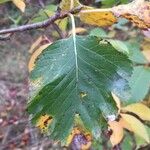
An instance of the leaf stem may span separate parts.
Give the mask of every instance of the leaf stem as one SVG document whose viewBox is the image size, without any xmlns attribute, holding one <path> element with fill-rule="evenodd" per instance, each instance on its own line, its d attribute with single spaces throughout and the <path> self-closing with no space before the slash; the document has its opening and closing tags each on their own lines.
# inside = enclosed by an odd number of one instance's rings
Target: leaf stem
<svg viewBox="0 0 150 150">
<path fill-rule="evenodd" d="M 112 11 L 112 8 L 108 8 L 104 9 L 91 9 L 85 10 L 81 10 L 80 13 L 91 13 L 94 12 L 92 13 L 97 12 L 101 12 Z"/>
<path fill-rule="evenodd" d="M 76 69 L 76 73 L 77 83 L 78 81 L 78 66 L 77 53 L 76 40 L 76 33 L 75 20 L 73 15 L 71 14 L 69 14 L 69 15 L 71 19 L 72 27 L 72 31 L 73 41 L 74 47 L 75 59 Z"/>
</svg>

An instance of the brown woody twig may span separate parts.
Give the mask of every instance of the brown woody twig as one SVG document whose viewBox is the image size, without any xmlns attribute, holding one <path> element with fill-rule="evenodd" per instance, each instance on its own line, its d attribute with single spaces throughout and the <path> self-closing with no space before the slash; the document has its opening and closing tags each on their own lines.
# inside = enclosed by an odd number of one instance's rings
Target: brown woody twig
<svg viewBox="0 0 150 150">
<path fill-rule="evenodd" d="M 80 12 L 80 11 L 82 8 L 82 6 L 80 6 L 67 12 L 60 12 L 59 10 L 54 14 L 56 15 L 54 15 L 48 19 L 44 21 L 36 23 L 25 25 L 20 26 L 18 27 L 7 29 L 0 30 L 0 35 L 10 33 L 21 32 L 29 30 L 41 28 L 45 28 L 49 26 L 51 24 L 55 22 L 56 20 L 65 18 L 66 17 L 71 13 L 71 14 L 75 14 L 79 12 Z"/>
</svg>

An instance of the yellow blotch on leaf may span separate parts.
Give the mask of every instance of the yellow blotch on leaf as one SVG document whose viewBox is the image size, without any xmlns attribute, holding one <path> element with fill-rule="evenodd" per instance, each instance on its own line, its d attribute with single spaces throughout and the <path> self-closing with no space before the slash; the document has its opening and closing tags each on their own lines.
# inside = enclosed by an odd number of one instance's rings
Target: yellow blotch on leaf
<svg viewBox="0 0 150 150">
<path fill-rule="evenodd" d="M 85 92 L 80 92 L 80 97 L 83 98 L 87 96 L 87 93 Z"/>
<path fill-rule="evenodd" d="M 89 150 L 92 144 L 91 140 L 90 142 L 89 142 L 86 144 L 82 144 L 81 146 L 81 150 Z"/>
<path fill-rule="evenodd" d="M 44 115 L 42 115 L 38 120 L 36 124 L 36 126 L 40 128 L 42 132 L 47 132 L 48 131 L 48 127 L 51 123 L 52 121 L 52 117 L 46 114 Z"/>
<path fill-rule="evenodd" d="M 141 103 L 134 103 L 136 104 L 132 104 L 127 106 L 121 109 L 124 111 L 131 112 L 135 114 L 141 118 L 143 120 L 145 120 L 150 121 L 150 109 L 148 107 Z"/>
<path fill-rule="evenodd" d="M 89 133 L 85 131 L 83 131 L 85 130 L 80 127 L 74 127 L 72 131 L 68 137 L 67 139 L 66 146 L 69 146 L 74 139 L 75 135 L 80 135 L 80 134 L 84 135 L 87 142 L 87 144 L 82 144 L 80 148 L 82 149 L 80 150 L 87 150 L 91 147 L 92 143 L 92 135 Z"/>
<path fill-rule="evenodd" d="M 12 0 L 12 1 L 16 6 L 17 7 L 23 12 L 25 11 L 26 4 L 25 4 L 24 0 Z"/>
<path fill-rule="evenodd" d="M 143 123 L 133 116 L 132 116 L 128 114 L 121 114 L 121 117 L 130 125 L 132 130 L 134 133 L 142 138 L 147 142 L 149 142 L 149 138 L 148 133 Z"/>
<path fill-rule="evenodd" d="M 70 146 L 69 145 L 72 141 L 74 137 L 74 135 L 82 133 L 81 132 L 81 130 L 77 127 L 73 128 L 73 129 L 69 135 L 67 139 L 66 146 Z"/>
<path fill-rule="evenodd" d="M 110 11 L 108 11 L 100 9 L 96 9 L 98 11 L 93 11 L 94 9 L 93 7 L 84 7 L 80 13 L 80 15 L 79 13 L 80 17 L 81 21 L 82 21 L 87 24 L 98 26 L 102 27 L 107 26 L 113 25 L 113 24 L 117 22 L 117 20 L 113 13 Z"/>
</svg>

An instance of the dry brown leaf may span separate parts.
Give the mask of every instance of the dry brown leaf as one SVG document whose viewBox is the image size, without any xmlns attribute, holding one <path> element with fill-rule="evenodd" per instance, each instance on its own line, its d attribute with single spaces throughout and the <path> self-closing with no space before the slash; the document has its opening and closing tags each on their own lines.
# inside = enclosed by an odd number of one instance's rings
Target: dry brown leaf
<svg viewBox="0 0 150 150">
<path fill-rule="evenodd" d="M 23 12 L 25 11 L 26 4 L 25 4 L 24 0 L 12 0 L 12 1 L 16 6 L 17 7 Z"/>
<path fill-rule="evenodd" d="M 108 123 L 110 127 L 110 128 L 112 131 L 113 132 L 111 136 L 110 135 L 110 140 L 113 146 L 114 146 L 120 143 L 123 138 L 123 129 L 121 125 L 116 121 L 109 121 Z"/>
<path fill-rule="evenodd" d="M 32 55 L 30 59 L 28 65 L 28 69 L 30 73 L 34 68 L 35 64 L 35 62 L 36 58 L 41 54 L 43 50 L 47 48 L 51 43 L 50 43 L 43 45 L 38 48 Z"/>
<path fill-rule="evenodd" d="M 150 2 L 145 1 L 141 0 L 142 1 L 136 1 L 136 0 L 128 4 L 124 5 L 120 5 L 112 8 L 112 12 L 118 17 L 123 17 L 129 20 L 134 23 L 134 24 L 140 28 L 145 30 L 146 28 L 146 31 L 149 27 L 150 29 Z"/>
<path fill-rule="evenodd" d="M 142 138 L 147 142 L 149 142 L 149 138 L 148 133 L 143 123 L 133 116 L 128 114 L 121 114 L 121 117 L 130 125 L 132 130 L 134 133 Z"/>
<path fill-rule="evenodd" d="M 132 104 L 122 108 L 123 111 L 131 112 L 135 114 L 141 118 L 143 120 L 145 120 L 150 121 L 150 109 L 148 107 L 141 103 L 134 103 L 136 104 Z"/>
<path fill-rule="evenodd" d="M 117 22 L 117 20 L 115 16 L 113 14 L 109 9 L 101 10 L 103 9 L 95 9 L 95 12 L 94 10 L 93 12 L 94 8 L 92 7 L 84 7 L 80 13 L 80 17 L 81 21 L 82 21 L 87 24 L 98 26 L 102 27 L 105 26 L 109 26 Z"/>
</svg>

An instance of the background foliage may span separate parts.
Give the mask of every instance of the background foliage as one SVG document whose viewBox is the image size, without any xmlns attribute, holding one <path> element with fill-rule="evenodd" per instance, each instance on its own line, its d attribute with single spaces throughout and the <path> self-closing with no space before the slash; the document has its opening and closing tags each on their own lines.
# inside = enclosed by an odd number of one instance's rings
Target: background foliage
<svg viewBox="0 0 150 150">
<path fill-rule="evenodd" d="M 32 54 L 31 58 L 47 47 L 51 43 L 58 39 L 64 38 L 69 36 L 71 30 L 69 20 L 64 18 L 62 21 L 58 21 L 49 27 L 43 30 L 31 31 L 27 33 L 15 34 L 10 41 L 1 42 L 1 56 L 1 62 L 0 69 L 2 73 L 0 79 L 3 88 L 1 89 L 0 96 L 3 103 L 1 110 L 1 124 L 4 130 L 1 131 L 1 149 L 16 147 L 22 148 L 31 147 L 35 147 L 39 150 L 38 143 L 44 143 L 42 146 L 46 148 L 58 145 L 53 144 L 46 138 L 41 139 L 41 135 L 38 135 L 38 138 L 34 138 L 33 133 L 37 135 L 38 132 L 28 123 L 28 115 L 24 114 L 26 105 L 27 96 L 23 96 L 28 93 L 27 82 L 27 68 L 25 71 L 28 52 Z M 139 29 L 133 24 L 126 19 L 120 18 L 119 22 L 109 27 L 97 28 L 87 25 L 80 21 L 76 20 L 77 25 L 76 30 L 77 34 L 96 36 L 100 38 L 106 38 L 112 45 L 116 49 L 127 55 L 134 64 L 133 74 L 130 80 L 130 84 L 132 96 L 127 102 L 134 103 L 141 102 L 149 106 L 149 91 L 150 79 L 149 58 L 149 38 L 148 33 Z M 56 1 L 53 2 L 43 1 L 43 3 L 31 1 L 26 2 L 26 7 L 25 13 L 23 13 L 25 6 L 22 4 L 20 10 L 16 8 L 17 5 L 13 2 L 4 3 L 5 1 L 1 1 L 0 9 L 1 11 L 0 15 L 3 19 L 0 22 L 2 28 L 18 26 L 23 24 L 41 21 L 52 15 L 56 9 L 56 4 L 60 3 Z M 123 131 L 125 136 L 119 145 L 116 145 L 125 149 L 136 149 L 144 146 L 148 147 L 148 140 L 147 135 L 149 135 L 149 118 L 145 119 L 145 115 L 140 116 L 143 110 L 139 105 L 139 113 L 132 112 L 137 116 L 133 118 L 123 115 L 127 111 L 131 112 L 130 108 L 125 109 L 124 106 L 119 106 L 120 115 L 134 124 L 136 123 L 139 126 L 134 127 L 134 131 L 130 132 L 130 129 Z M 103 7 L 101 8 L 115 6 L 122 3 L 127 3 L 130 1 L 88 1 L 83 1 L 83 3 L 90 6 Z M 109 148 L 112 147 L 109 141 L 108 142 L 109 136 L 104 132 L 102 132 L 101 139 L 93 142 L 94 149 L 101 149 L 101 146 Z M 118 123 L 114 122 L 108 126 L 115 132 L 116 127 L 120 128 L 122 134 L 122 129 Z M 76 131 L 84 135 L 88 132 L 84 129 L 80 129 Z M 22 113 L 16 114 L 13 110 L 20 108 Z M 29 69 L 33 69 L 34 58 L 30 63 Z M 138 132 L 139 128 L 144 132 L 143 137 Z M 19 132 L 12 132 L 16 128 L 20 128 Z M 145 112 L 146 115 L 150 112 L 149 111 Z M 21 118 L 25 118 L 25 123 Z M 80 140 L 78 144 L 83 144 Z M 19 138 L 14 137 L 18 134 Z M 37 125 L 43 127 L 40 123 Z M 87 142 L 87 137 L 85 137 L 85 141 Z M 118 139 L 116 135 L 114 139 Z M 83 98 L 85 93 L 82 93 Z M 105 43 L 107 41 L 101 41 Z M 48 143 L 46 146 L 45 143 Z M 45 116 L 46 120 L 47 116 Z"/>
</svg>

